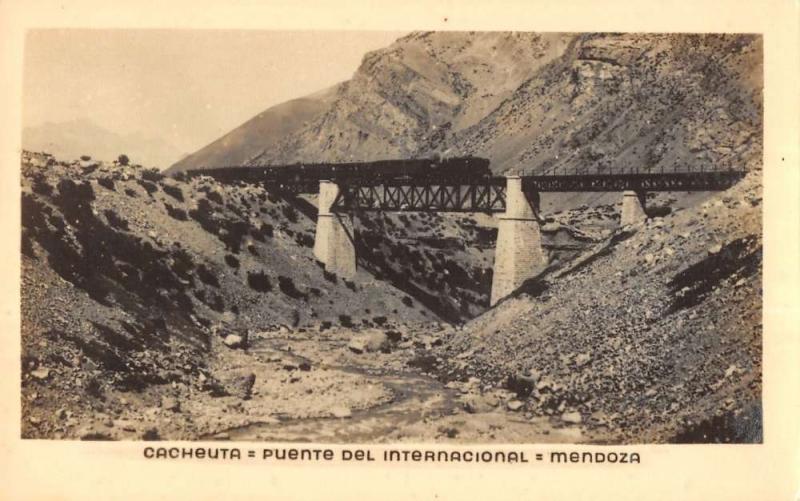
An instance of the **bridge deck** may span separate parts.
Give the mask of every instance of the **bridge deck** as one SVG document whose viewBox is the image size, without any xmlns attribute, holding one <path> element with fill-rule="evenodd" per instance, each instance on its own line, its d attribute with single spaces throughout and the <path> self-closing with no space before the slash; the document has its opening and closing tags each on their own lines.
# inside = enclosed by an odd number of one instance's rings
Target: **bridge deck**
<svg viewBox="0 0 800 501">
<path fill-rule="evenodd" d="M 506 177 L 488 177 L 483 179 L 458 181 L 431 178 L 421 182 L 413 178 L 397 178 L 389 180 L 360 180 L 340 184 L 340 194 L 335 201 L 332 208 L 336 210 L 387 211 L 472 212 L 504 212 Z M 528 193 L 553 192 L 620 192 L 629 190 L 638 191 L 714 191 L 728 188 L 745 174 L 741 172 L 731 171 L 696 173 L 587 175 L 522 176 L 523 191 Z"/>
<path fill-rule="evenodd" d="M 333 205 L 333 210 L 463 212 L 504 212 L 506 177 L 491 175 L 486 159 L 468 157 L 441 161 L 429 160 L 408 160 L 339 164 L 301 164 L 290 166 L 254 167 L 242 166 L 190 171 L 189 175 L 208 175 L 222 182 L 255 182 L 265 184 L 268 188 L 296 193 L 312 193 L 317 191 L 319 180 L 331 180 L 339 184 L 340 192 Z M 671 172 L 623 172 L 522 175 L 522 183 L 524 192 L 618 192 L 630 190 L 637 191 L 714 191 L 726 189 L 738 181 L 747 172 L 731 170 L 687 170 Z"/>
</svg>

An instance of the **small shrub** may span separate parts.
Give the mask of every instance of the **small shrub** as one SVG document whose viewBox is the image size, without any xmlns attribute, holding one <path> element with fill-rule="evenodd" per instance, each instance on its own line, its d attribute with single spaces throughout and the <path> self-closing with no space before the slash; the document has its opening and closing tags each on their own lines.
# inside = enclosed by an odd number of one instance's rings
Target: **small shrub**
<svg viewBox="0 0 800 501">
<path fill-rule="evenodd" d="M 348 288 L 355 292 L 357 290 L 354 282 L 348 280 L 344 280 L 344 282 L 347 288 Z"/>
<path fill-rule="evenodd" d="M 114 211 L 110 209 L 105 209 L 104 214 L 109 224 L 112 228 L 119 229 L 125 231 L 129 231 L 129 226 L 128 222 Z"/>
<path fill-rule="evenodd" d="M 325 279 L 326 280 L 332 283 L 337 283 L 337 275 L 334 273 L 326 271 L 323 271 L 323 275 Z"/>
<path fill-rule="evenodd" d="M 287 220 L 288 220 L 292 223 L 296 223 L 298 219 L 297 212 L 295 208 L 289 205 L 282 206 L 282 211 Z"/>
<path fill-rule="evenodd" d="M 298 290 L 290 277 L 283 276 L 279 276 L 278 279 L 279 283 L 279 287 L 282 292 L 288 296 L 297 299 L 307 299 L 307 295 Z"/>
<path fill-rule="evenodd" d="M 236 254 L 240 253 L 243 238 L 249 231 L 249 225 L 242 221 L 223 221 L 225 232 L 220 232 L 219 237 L 226 245 L 226 249 Z"/>
<path fill-rule="evenodd" d="M 168 215 L 174 219 L 181 221 L 188 221 L 188 216 L 186 211 L 180 208 L 175 207 L 165 202 L 165 207 L 167 211 Z"/>
<path fill-rule="evenodd" d="M 200 280 L 204 283 L 217 288 L 221 287 L 219 281 L 216 275 L 204 264 L 200 264 L 197 268 L 197 275 Z"/>
<path fill-rule="evenodd" d="M 411 298 L 408 296 L 406 296 L 402 298 L 402 300 L 403 304 L 410 308 L 411 307 L 413 306 L 413 302 Z"/>
<path fill-rule="evenodd" d="M 224 257 L 225 261 L 231 268 L 238 269 L 240 268 L 240 262 L 235 256 L 228 254 Z"/>
<path fill-rule="evenodd" d="M 180 187 L 171 185 L 164 185 L 162 189 L 168 195 L 183 203 L 184 199 L 183 193 Z"/>
<path fill-rule="evenodd" d="M 104 392 L 102 386 L 100 382 L 96 377 L 90 376 L 86 382 L 84 389 L 87 394 L 94 398 L 105 400 Z"/>
<path fill-rule="evenodd" d="M 49 196 L 53 193 L 53 187 L 49 184 L 44 175 L 38 174 L 33 178 L 32 189 L 35 193 L 42 195 Z"/>
<path fill-rule="evenodd" d="M 206 301 L 207 306 L 213 310 L 219 313 L 223 313 L 225 309 L 224 301 L 221 295 L 209 292 L 208 297 L 208 301 Z"/>
<path fill-rule="evenodd" d="M 89 202 L 95 200 L 94 191 L 91 184 L 82 182 L 80 183 L 76 183 L 70 179 L 64 179 L 58 183 L 59 199 L 70 206 L 74 206 L 82 202 Z"/>
<path fill-rule="evenodd" d="M 383 316 L 377 316 L 372 319 L 375 324 L 379 326 L 383 326 L 387 321 L 387 317 Z"/>
<path fill-rule="evenodd" d="M 207 193 L 206 198 L 209 200 L 221 205 L 224 203 L 223 199 L 220 193 L 216 191 L 211 191 L 211 190 Z"/>
<path fill-rule="evenodd" d="M 152 194 L 159 190 L 158 189 L 157 185 L 147 180 L 141 179 L 137 180 L 137 182 L 146 190 L 148 194 L 152 196 Z"/>
<path fill-rule="evenodd" d="M 301 246 L 313 248 L 314 244 L 314 239 L 313 235 L 311 235 L 304 233 L 297 233 L 295 237 L 295 241 Z"/>
<path fill-rule="evenodd" d="M 320 326 L 319 329 L 320 332 L 322 332 L 332 327 L 332 323 L 329 321 L 323 321 Z"/>
<path fill-rule="evenodd" d="M 117 160 L 118 164 L 122 166 L 126 166 L 129 164 L 130 160 L 128 156 L 124 154 L 120 154 L 122 155 L 119 155 Z"/>
<path fill-rule="evenodd" d="M 249 244 L 247 247 L 247 248 L 251 255 L 258 257 L 259 255 L 259 253 L 257 249 L 253 244 Z"/>
<path fill-rule="evenodd" d="M 228 210 L 232 212 L 238 217 L 242 219 L 246 218 L 246 216 L 239 207 L 238 207 L 233 203 L 229 203 L 225 204 L 225 206 Z"/>
<path fill-rule="evenodd" d="M 142 440 L 147 441 L 157 441 L 161 440 L 161 437 L 157 429 L 153 428 L 146 430 L 145 432 L 142 436 Z"/>
<path fill-rule="evenodd" d="M 354 325 L 350 316 L 349 315 L 341 314 L 343 315 L 339 315 L 339 319 L 340 323 L 343 327 L 350 328 L 352 328 Z"/>
<path fill-rule="evenodd" d="M 143 180 L 149 181 L 153 183 L 156 183 L 164 179 L 164 175 L 159 171 L 155 167 L 150 169 L 146 169 L 141 172 L 141 176 Z"/>
<path fill-rule="evenodd" d="M 98 184 L 103 187 L 109 190 L 114 191 L 115 191 L 115 183 L 113 179 L 109 177 L 98 177 L 97 180 Z"/>
<path fill-rule="evenodd" d="M 265 273 L 261 272 L 249 272 L 247 280 L 248 280 L 248 285 L 254 290 L 265 293 L 272 291 L 272 285 L 269 278 Z"/>
<path fill-rule="evenodd" d="M 136 191 L 130 188 L 125 188 L 124 191 L 125 194 L 130 197 L 134 198 L 138 197 Z"/>
<path fill-rule="evenodd" d="M 250 231 L 251 235 L 257 240 L 261 242 L 265 242 L 267 237 L 272 238 L 274 234 L 274 229 L 271 224 L 261 223 L 260 227 Z"/>
</svg>

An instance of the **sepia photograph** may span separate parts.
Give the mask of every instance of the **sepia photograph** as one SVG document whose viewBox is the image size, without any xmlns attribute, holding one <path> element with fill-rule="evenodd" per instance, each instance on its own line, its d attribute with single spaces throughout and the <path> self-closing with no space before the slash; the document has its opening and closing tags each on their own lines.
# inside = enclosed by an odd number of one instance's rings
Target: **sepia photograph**
<svg viewBox="0 0 800 501">
<path fill-rule="evenodd" d="M 320 443 L 603 444 L 762 443 L 762 294 L 763 36 L 744 33 L 611 33 L 607 32 L 29 29 L 24 45 L 21 172 L 21 438 L 67 440 L 199 440 Z"/>
</svg>

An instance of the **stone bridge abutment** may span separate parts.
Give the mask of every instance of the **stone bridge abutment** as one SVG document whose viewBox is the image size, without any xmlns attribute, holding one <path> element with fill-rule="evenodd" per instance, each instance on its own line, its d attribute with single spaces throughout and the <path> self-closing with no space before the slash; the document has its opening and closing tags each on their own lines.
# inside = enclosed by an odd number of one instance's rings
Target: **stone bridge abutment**
<svg viewBox="0 0 800 501">
<path fill-rule="evenodd" d="M 497 302 L 517 289 L 527 280 L 539 274 L 547 267 L 548 261 L 547 253 L 542 246 L 539 216 L 540 198 L 538 192 L 524 192 L 522 184 L 522 177 L 509 175 L 506 179 L 506 210 L 499 218 L 490 303 L 493 307 Z"/>
<path fill-rule="evenodd" d="M 356 273 L 356 259 L 353 223 L 350 215 L 343 212 L 332 212 L 331 208 L 340 190 L 339 186 L 332 181 L 321 180 L 318 199 L 318 214 L 313 252 L 317 260 L 325 264 L 325 270 L 347 279 L 353 278 Z"/>
</svg>

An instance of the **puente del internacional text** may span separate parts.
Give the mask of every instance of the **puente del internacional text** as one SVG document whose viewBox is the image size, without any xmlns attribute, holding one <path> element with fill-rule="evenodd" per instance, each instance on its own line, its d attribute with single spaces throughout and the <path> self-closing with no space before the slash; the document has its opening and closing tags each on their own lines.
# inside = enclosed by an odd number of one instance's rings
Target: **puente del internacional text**
<svg viewBox="0 0 800 501">
<path fill-rule="evenodd" d="M 350 279 L 356 272 L 356 255 L 352 217 L 360 211 L 387 212 L 407 211 L 500 213 L 490 302 L 492 306 L 546 268 L 548 261 L 541 242 L 540 192 L 623 192 L 621 226 L 633 225 L 647 218 L 646 193 L 660 191 L 715 191 L 727 189 L 744 176 L 747 171 L 730 169 L 685 168 L 672 170 L 628 170 L 617 172 L 609 169 L 602 172 L 552 171 L 543 174 L 495 176 L 490 172 L 488 159 L 474 157 L 442 159 L 384 160 L 371 162 L 298 164 L 274 166 L 229 166 L 188 170 L 188 176 L 206 175 L 226 183 L 259 183 L 271 191 L 294 194 L 318 193 L 318 209 L 314 247 L 314 256 L 325 265 L 325 270 Z"/>
</svg>

